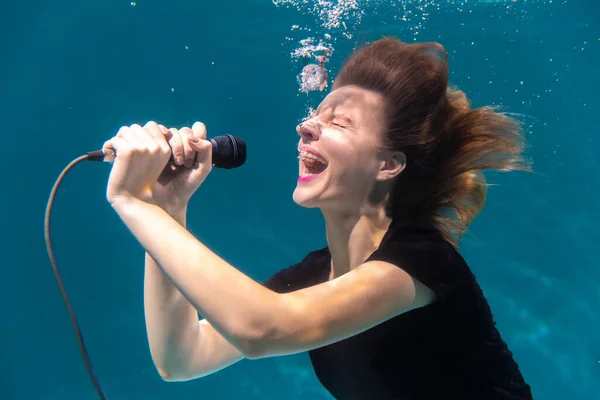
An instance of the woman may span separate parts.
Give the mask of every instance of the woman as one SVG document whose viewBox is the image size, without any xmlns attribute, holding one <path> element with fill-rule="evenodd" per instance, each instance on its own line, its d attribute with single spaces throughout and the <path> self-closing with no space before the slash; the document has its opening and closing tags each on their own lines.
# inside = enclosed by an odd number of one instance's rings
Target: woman
<svg viewBox="0 0 600 400">
<path fill-rule="evenodd" d="M 298 127 L 300 160 L 298 184 L 292 197 L 299 206 L 320 208 L 325 220 L 328 247 L 311 252 L 298 263 L 275 274 L 261 286 L 209 250 L 184 228 L 188 200 L 211 170 L 211 152 L 204 125 L 197 123 L 191 128 L 169 130 L 153 122 L 124 128 L 104 146 L 118 151 L 108 184 L 107 199 L 146 251 L 145 308 L 148 336 L 153 360 L 162 378 L 171 381 L 188 380 L 208 375 L 245 358 L 254 359 L 308 351 L 318 379 L 336 399 L 532 399 L 532 395 L 495 324 L 487 302 L 477 282 L 457 249 L 460 236 L 484 204 L 486 188 L 481 169 L 527 169 L 522 163 L 519 124 L 489 108 L 470 109 L 464 93 L 448 88 L 447 52 L 438 44 L 408 44 L 386 37 L 355 52 L 345 64 L 318 110 Z M 171 154 L 178 160 L 176 166 L 165 169 Z M 197 311 L 205 318 L 198 322 Z"/>
</svg>

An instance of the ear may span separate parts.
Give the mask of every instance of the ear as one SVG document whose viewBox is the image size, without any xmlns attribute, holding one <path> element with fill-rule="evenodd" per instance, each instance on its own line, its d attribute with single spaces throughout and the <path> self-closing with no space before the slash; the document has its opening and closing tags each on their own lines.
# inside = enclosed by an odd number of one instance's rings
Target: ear
<svg viewBox="0 0 600 400">
<path fill-rule="evenodd" d="M 381 161 L 380 168 L 377 175 L 376 179 L 379 181 L 386 181 L 394 178 L 398 175 L 405 169 L 406 165 L 406 157 L 405 153 L 400 151 L 391 152 L 384 155 L 385 158 Z"/>
</svg>

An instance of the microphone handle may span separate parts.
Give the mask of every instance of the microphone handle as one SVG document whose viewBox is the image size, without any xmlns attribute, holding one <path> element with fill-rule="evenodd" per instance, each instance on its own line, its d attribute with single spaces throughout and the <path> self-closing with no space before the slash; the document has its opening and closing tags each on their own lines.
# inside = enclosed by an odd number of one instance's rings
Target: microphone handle
<svg viewBox="0 0 600 400">
<path fill-rule="evenodd" d="M 87 157 L 89 161 L 101 161 L 111 163 L 113 163 L 116 156 L 116 150 L 100 150 L 92 151 L 87 153 Z M 214 160 L 219 158 L 219 148 L 217 143 L 214 138 L 210 138 L 212 139 L 208 139 L 212 144 L 212 153 L 213 165 L 215 162 Z M 170 159 L 171 162 L 175 161 L 172 153 Z"/>
</svg>

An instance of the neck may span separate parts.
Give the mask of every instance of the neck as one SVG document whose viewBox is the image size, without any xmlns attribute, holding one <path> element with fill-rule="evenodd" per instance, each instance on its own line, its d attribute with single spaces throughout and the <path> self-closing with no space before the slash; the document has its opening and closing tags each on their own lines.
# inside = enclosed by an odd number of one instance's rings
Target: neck
<svg viewBox="0 0 600 400">
<path fill-rule="evenodd" d="M 379 246 L 391 223 L 391 219 L 387 217 L 383 205 L 361 210 L 355 213 L 343 213 L 332 211 L 322 211 L 325 219 L 328 245 L 331 256 L 331 268 L 330 279 L 334 279 L 361 265 Z"/>
</svg>

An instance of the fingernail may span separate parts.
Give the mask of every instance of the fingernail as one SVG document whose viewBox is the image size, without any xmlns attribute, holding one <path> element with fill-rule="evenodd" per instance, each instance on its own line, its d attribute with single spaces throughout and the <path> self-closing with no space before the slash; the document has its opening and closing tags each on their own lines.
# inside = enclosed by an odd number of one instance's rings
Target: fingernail
<svg viewBox="0 0 600 400">
<path fill-rule="evenodd" d="M 199 143 L 200 141 L 201 140 L 197 137 L 194 136 L 190 138 L 190 141 L 194 143 Z"/>
<path fill-rule="evenodd" d="M 159 125 L 159 128 L 162 132 L 164 134 L 168 133 L 169 131 L 165 126 L 161 125 Z"/>
</svg>

